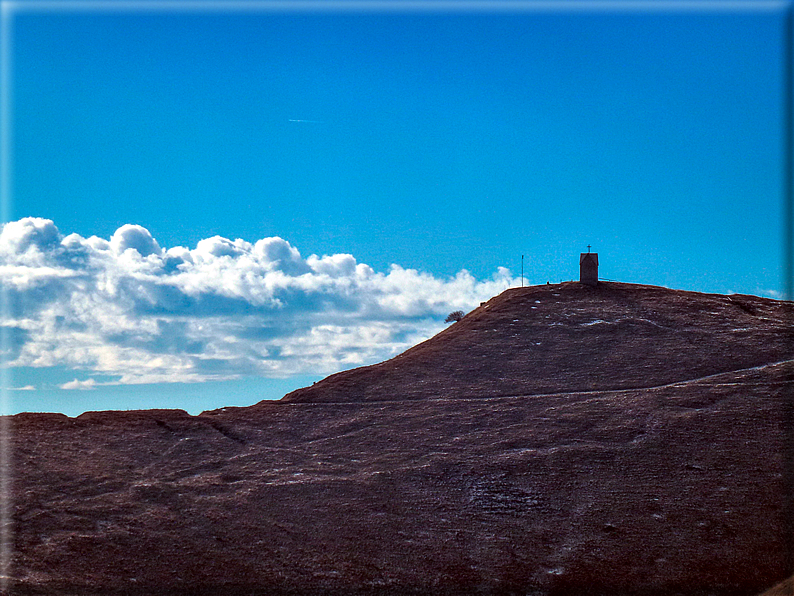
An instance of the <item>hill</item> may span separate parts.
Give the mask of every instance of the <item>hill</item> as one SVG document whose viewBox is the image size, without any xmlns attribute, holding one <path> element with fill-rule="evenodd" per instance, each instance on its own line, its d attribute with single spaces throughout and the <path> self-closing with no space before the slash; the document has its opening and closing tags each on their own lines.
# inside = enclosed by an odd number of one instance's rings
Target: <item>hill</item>
<svg viewBox="0 0 794 596">
<path fill-rule="evenodd" d="M 786 518 L 791 438 L 786 411 L 793 380 L 790 304 L 748 296 L 704 295 L 629 284 L 605 284 L 596 289 L 565 285 L 508 290 L 428 341 L 383 364 L 341 373 L 277 401 L 190 416 L 181 411 L 93 412 L 73 418 L 52 414 L 22 414 L 14 417 L 14 546 L 10 586 L 13 594 L 353 595 L 454 594 L 560 596 L 754 596 L 790 575 L 790 518 Z"/>
<path fill-rule="evenodd" d="M 282 398 L 289 402 L 331 402 L 450 398 L 481 398 L 652 387 L 767 364 L 789 358 L 794 350 L 786 318 L 792 314 L 783 302 L 753 296 L 704 294 L 633 284 L 602 282 L 595 288 L 570 281 L 564 284 L 510 289 L 482 305 L 438 335 L 385 362 L 335 374 L 310 387 L 295 391 Z"/>
</svg>

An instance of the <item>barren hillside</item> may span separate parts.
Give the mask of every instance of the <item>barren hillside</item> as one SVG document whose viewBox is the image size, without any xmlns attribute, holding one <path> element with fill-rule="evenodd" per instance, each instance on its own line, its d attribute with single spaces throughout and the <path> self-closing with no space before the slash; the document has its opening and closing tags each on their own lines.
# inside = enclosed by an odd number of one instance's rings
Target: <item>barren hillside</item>
<svg viewBox="0 0 794 596">
<path fill-rule="evenodd" d="M 11 585 L 13 594 L 102 595 L 274 595 L 530 594 L 536 596 L 754 596 L 790 575 L 787 547 L 785 447 L 790 440 L 784 409 L 794 378 L 787 304 L 749 296 L 707 295 L 625 284 L 602 284 L 597 290 L 572 284 L 508 290 L 435 337 L 386 363 L 341 373 L 277 401 L 190 416 L 181 411 L 95 412 L 72 418 L 48 413 L 14 416 L 14 549 Z"/>
<path fill-rule="evenodd" d="M 284 402 L 331 402 L 439 398 L 474 398 L 649 387 L 771 363 L 788 358 L 794 350 L 785 317 L 792 315 L 782 302 L 752 296 L 705 294 L 623 283 L 603 282 L 595 288 L 572 282 L 562 284 L 510 289 L 481 306 L 433 338 L 386 362 L 332 375 L 315 385 L 286 395 Z"/>
</svg>

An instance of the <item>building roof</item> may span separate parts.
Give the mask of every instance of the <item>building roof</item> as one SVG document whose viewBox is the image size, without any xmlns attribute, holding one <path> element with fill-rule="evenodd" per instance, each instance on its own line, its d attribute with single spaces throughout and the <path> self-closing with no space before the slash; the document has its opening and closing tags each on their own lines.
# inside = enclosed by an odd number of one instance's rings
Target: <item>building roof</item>
<svg viewBox="0 0 794 596">
<path fill-rule="evenodd" d="M 580 253 L 580 266 L 587 260 L 591 260 L 595 265 L 598 265 L 598 253 Z"/>
</svg>

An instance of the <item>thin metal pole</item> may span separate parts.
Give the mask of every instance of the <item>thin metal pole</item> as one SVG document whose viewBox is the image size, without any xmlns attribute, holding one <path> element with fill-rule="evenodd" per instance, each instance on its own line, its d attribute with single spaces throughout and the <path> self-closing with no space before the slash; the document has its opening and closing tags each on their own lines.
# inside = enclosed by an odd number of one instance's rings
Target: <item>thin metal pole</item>
<svg viewBox="0 0 794 596">
<path fill-rule="evenodd" d="M 524 266 L 523 268 L 524 260 L 524 256 L 522 253 L 521 258 L 521 287 L 525 286 L 524 285 Z"/>
</svg>

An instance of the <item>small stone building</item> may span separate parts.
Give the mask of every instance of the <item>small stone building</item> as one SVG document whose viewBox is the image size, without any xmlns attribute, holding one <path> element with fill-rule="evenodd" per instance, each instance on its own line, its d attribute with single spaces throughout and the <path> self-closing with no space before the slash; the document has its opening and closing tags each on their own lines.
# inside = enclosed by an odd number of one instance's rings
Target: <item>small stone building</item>
<svg viewBox="0 0 794 596">
<path fill-rule="evenodd" d="M 598 282 L 598 253 L 580 253 L 580 283 L 592 286 L 597 286 Z"/>
</svg>

